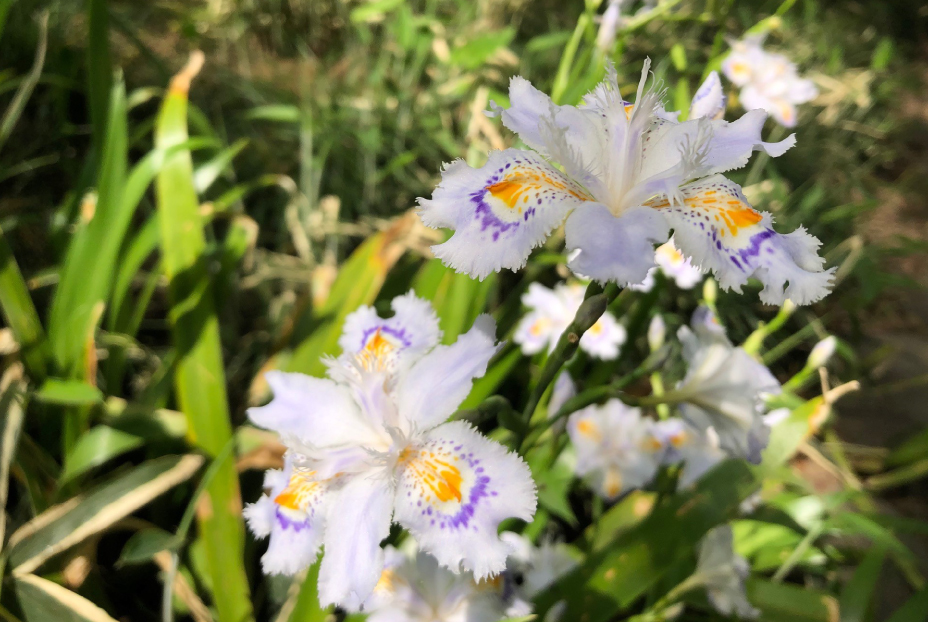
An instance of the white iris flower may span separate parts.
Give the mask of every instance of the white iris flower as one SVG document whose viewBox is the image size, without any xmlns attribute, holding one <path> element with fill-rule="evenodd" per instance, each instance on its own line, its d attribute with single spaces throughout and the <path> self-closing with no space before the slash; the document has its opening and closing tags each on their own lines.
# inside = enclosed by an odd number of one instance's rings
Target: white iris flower
<svg viewBox="0 0 928 622">
<path fill-rule="evenodd" d="M 435 254 L 453 268 L 479 278 L 506 267 L 515 270 L 524 266 L 532 248 L 542 243 L 566 218 L 565 232 L 571 270 L 600 282 L 641 283 L 654 263 L 654 245 L 666 242 L 673 228 L 676 247 L 698 267 L 714 272 L 722 287 L 738 291 L 753 275 L 765 285 L 760 299 L 774 305 L 788 298 L 799 304 L 809 304 L 828 294 L 834 270 L 823 270 L 823 259 L 818 256 L 819 241 L 803 229 L 784 235 L 773 230 L 771 215 L 753 210 L 737 185 L 719 173 L 745 166 L 755 149 L 778 157 L 795 143 L 793 135 L 778 143 L 765 143 L 759 138 L 767 112 L 752 110 L 733 123 L 705 116 L 680 123 L 664 117 L 660 93 L 645 89 L 649 60 L 643 70 L 634 105 L 621 98 L 614 68 L 580 106 L 558 105 L 520 76 L 512 79 L 509 92 L 512 107 L 493 112 L 533 150 L 513 149 L 492 152 L 483 168 L 472 168 L 460 159 L 447 166 L 431 199 L 420 199 L 420 215 L 427 226 L 455 229 L 449 241 L 432 247 Z"/>
<path fill-rule="evenodd" d="M 732 51 L 723 62 L 722 70 L 733 83 L 741 88 L 740 100 L 744 110 L 764 109 L 780 124 L 786 127 L 794 127 L 797 122 L 797 105 L 812 101 L 819 93 L 813 82 L 799 76 L 796 65 L 785 56 L 765 51 L 762 46 L 765 34 L 749 36 L 742 40 L 732 44 Z"/>
<path fill-rule="evenodd" d="M 531 520 L 536 506 L 535 488 L 528 468 L 522 459 L 461 421 L 446 422 L 470 391 L 473 379 L 482 376 L 497 349 L 494 322 L 487 316 L 478 317 L 473 328 L 452 345 L 439 345 L 438 319 L 429 303 L 410 294 L 393 299 L 393 318 L 381 319 L 372 307 L 364 307 L 347 317 L 340 343 L 344 354 L 328 361 L 328 379 L 271 371 L 266 376 L 275 396 L 268 405 L 248 410 L 256 425 L 278 432 L 289 448 L 284 470 L 267 474 L 268 493 L 245 510 L 249 525 L 256 536 L 271 536 L 268 551 L 261 560 L 266 573 L 293 574 L 313 563 L 322 544 L 326 547 L 318 576 L 321 603 L 357 608 L 371 595 L 385 567 L 381 541 L 388 536 L 393 519 L 408 530 L 423 549 L 453 571 L 468 570 L 479 580 L 503 571 L 511 547 L 497 537 L 498 523 L 509 517 Z"/>
<path fill-rule="evenodd" d="M 522 298 L 523 304 L 531 310 L 518 324 L 513 338 L 527 356 L 548 349 L 553 350 L 562 334 L 573 320 L 584 299 L 585 289 L 579 284 L 557 284 L 553 290 L 537 283 L 532 283 Z M 606 360 L 614 359 L 618 356 L 620 348 L 626 339 L 626 331 L 616 320 L 608 311 L 580 338 L 579 347 L 592 356 Z"/>
</svg>

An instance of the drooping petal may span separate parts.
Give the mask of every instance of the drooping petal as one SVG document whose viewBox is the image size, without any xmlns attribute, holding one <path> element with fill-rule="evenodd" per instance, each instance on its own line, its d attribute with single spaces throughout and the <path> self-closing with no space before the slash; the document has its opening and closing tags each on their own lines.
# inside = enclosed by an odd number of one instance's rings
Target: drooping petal
<svg viewBox="0 0 928 622">
<path fill-rule="evenodd" d="M 528 467 L 517 454 L 509 452 L 501 445 L 484 437 L 464 422 L 450 422 L 434 429 L 425 436 L 418 446 L 406 452 L 401 463 L 396 496 L 396 520 L 409 530 L 419 543 L 421 548 L 435 556 L 439 562 L 455 571 L 462 568 L 473 572 L 478 581 L 502 571 L 511 548 L 497 536 L 499 523 L 506 518 L 518 518 L 529 522 L 534 514 L 536 501 L 535 488 Z"/>
<path fill-rule="evenodd" d="M 319 600 L 324 605 L 336 604 L 355 611 L 372 594 L 381 576 L 384 565 L 384 553 L 379 544 L 388 536 L 392 517 L 393 488 L 385 473 L 372 473 L 352 477 L 330 501 L 326 517 L 326 528 L 324 538 L 325 550 L 319 572 Z"/>
<path fill-rule="evenodd" d="M 716 71 L 712 71 L 697 91 L 692 100 L 689 112 L 689 119 L 693 119 L 705 117 L 711 119 L 719 118 L 724 113 L 726 100 L 720 79 Z"/>
<path fill-rule="evenodd" d="M 535 88 L 529 81 L 520 76 L 513 76 L 510 81 L 509 91 L 510 107 L 501 111 L 501 118 L 504 126 L 517 134 L 525 144 L 533 149 L 543 152 L 545 147 L 540 128 L 542 118 L 546 117 L 552 113 L 556 106 L 548 95 Z"/>
<path fill-rule="evenodd" d="M 438 318 L 431 304 L 426 300 L 417 297 L 412 291 L 405 295 L 394 298 L 391 304 L 394 311 L 393 317 L 381 319 L 373 307 L 364 306 L 347 316 L 339 343 L 344 353 L 353 356 L 360 355 L 369 358 L 372 366 L 388 367 L 386 358 L 394 358 L 399 367 L 410 364 L 438 343 L 441 337 Z"/>
<path fill-rule="evenodd" d="M 671 205 L 664 198 L 648 203 L 662 213 L 674 229 L 675 242 L 681 251 L 692 259 L 694 264 L 714 272 L 722 288 L 739 291 L 751 276 L 756 276 L 765 286 L 760 295 L 761 300 L 769 304 L 781 304 L 787 299 L 799 305 L 811 304 L 829 293 L 834 269 L 823 270 L 824 261 L 816 252 L 821 243 L 801 227 L 791 234 L 778 234 L 772 227 L 772 218 L 751 208 L 738 185 L 721 176 L 715 176 L 680 189 L 684 202 Z"/>
<path fill-rule="evenodd" d="M 331 496 L 329 482 L 316 480 L 313 473 L 294 469 L 292 459 L 288 457 L 283 471 L 269 471 L 266 480 L 266 487 L 270 488 L 269 494 L 263 495 L 256 503 L 247 505 L 243 512 L 250 529 L 259 538 L 270 537 L 268 548 L 262 558 L 262 568 L 266 574 L 294 575 L 312 564 L 316 558 L 322 541 L 326 505 Z"/>
<path fill-rule="evenodd" d="M 248 409 L 248 416 L 258 426 L 272 430 L 284 435 L 291 435 L 304 443 L 317 447 L 327 447 L 348 444 L 356 445 L 375 441 L 377 437 L 375 431 L 362 415 L 349 390 L 332 380 L 312 377 L 304 374 L 269 371 L 264 375 L 273 392 L 273 398 L 267 405 Z"/>
<path fill-rule="evenodd" d="M 414 430 L 425 431 L 442 423 L 453 413 L 470 392 L 473 379 L 480 377 L 485 373 L 489 360 L 497 351 L 495 321 L 487 315 L 481 315 L 476 320 L 473 327 L 453 344 L 438 346 L 419 360 L 399 379 L 395 394 L 401 425 L 407 433 Z"/>
<path fill-rule="evenodd" d="M 447 242 L 431 247 L 436 256 L 455 269 L 481 279 L 502 268 L 516 270 L 523 267 L 532 249 L 543 242 L 554 228 L 560 225 L 570 210 L 592 200 L 584 189 L 534 153 L 515 149 L 492 152 L 486 165 L 478 169 L 469 167 L 463 160 L 453 162 L 444 169 L 441 182 L 434 192 L 431 200 L 419 199 L 421 217 L 426 226 L 451 228 L 456 232 Z"/>
<path fill-rule="evenodd" d="M 646 278 L 649 268 L 654 267 L 654 244 L 666 241 L 669 234 L 669 227 L 660 214 L 646 208 L 631 208 L 617 218 L 602 204 L 591 204 L 576 211 L 569 217 L 565 226 L 566 244 L 569 251 L 580 250 L 568 263 L 568 267 L 575 272 L 601 282 L 614 281 L 622 285 L 640 283 Z"/>
</svg>

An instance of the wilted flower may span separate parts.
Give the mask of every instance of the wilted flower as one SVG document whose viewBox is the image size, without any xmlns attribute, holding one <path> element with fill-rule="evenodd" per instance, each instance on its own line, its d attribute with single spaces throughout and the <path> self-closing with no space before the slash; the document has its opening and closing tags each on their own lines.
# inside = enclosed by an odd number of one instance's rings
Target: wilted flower
<svg viewBox="0 0 928 622">
<path fill-rule="evenodd" d="M 741 88 L 740 99 L 745 110 L 760 109 L 766 110 L 777 122 L 786 127 L 795 127 L 797 120 L 797 105 L 810 101 L 818 95 L 817 89 L 812 81 L 800 77 L 795 64 L 783 55 L 765 51 L 762 46 L 766 34 L 752 35 L 732 44 L 732 51 L 723 62 L 722 69 L 726 76 L 735 84 Z"/>
<path fill-rule="evenodd" d="M 577 454 L 576 472 L 578 476 L 586 477 L 597 492 L 608 500 L 613 500 L 626 491 L 646 485 L 653 479 L 659 466 L 663 447 L 653 434 L 653 421 L 642 417 L 640 409 L 627 406 L 617 399 L 612 399 L 601 406 L 593 405 L 577 411 L 569 417 L 567 429 Z"/>
<path fill-rule="evenodd" d="M 381 320 L 372 307 L 364 307 L 347 317 L 340 343 L 344 354 L 328 361 L 328 379 L 270 371 L 266 376 L 275 396 L 268 405 L 248 410 L 256 425 L 277 431 L 289 448 L 284 471 L 268 474 L 270 493 L 245 510 L 252 532 L 272 540 L 262 561 L 265 572 L 292 574 L 314 562 L 321 544 L 326 546 L 319 573 L 320 601 L 356 608 L 369 597 L 382 574 L 385 559 L 379 543 L 388 535 L 392 518 L 409 530 L 421 547 L 456 572 L 462 567 L 481 579 L 502 571 L 510 548 L 496 536 L 499 523 L 510 516 L 530 520 L 535 511 L 535 488 L 525 462 L 462 421 L 444 423 L 470 391 L 473 378 L 483 376 L 490 357 L 496 352 L 495 325 L 487 315 L 478 318 L 473 328 L 452 345 L 439 345 L 438 319 L 428 303 L 410 294 L 393 299 L 394 317 Z"/>
<path fill-rule="evenodd" d="M 702 306 L 694 315 L 692 330 L 681 326 L 678 336 L 683 345 L 683 355 L 688 365 L 687 374 L 674 392 L 674 398 L 681 401 L 680 410 L 682 416 L 689 424 L 702 431 L 713 429 L 718 436 L 720 446 L 726 453 L 757 463 L 769 437 L 769 429 L 763 422 L 764 397 L 780 392 L 780 385 L 770 371 L 741 348 L 732 346 L 711 311 Z"/>
<path fill-rule="evenodd" d="M 760 613 L 748 602 L 745 590 L 745 581 L 750 572 L 747 561 L 733 550 L 733 535 L 730 525 L 723 525 L 710 530 L 704 537 L 700 545 L 697 568 L 695 575 L 705 587 L 709 600 L 715 609 L 724 615 L 733 615 L 743 618 L 756 618 Z"/>
<path fill-rule="evenodd" d="M 676 464 L 682 462 L 683 466 L 678 482 L 679 486 L 685 488 L 698 480 L 713 467 L 725 458 L 725 454 L 720 447 L 718 437 L 712 428 L 702 432 L 689 425 L 680 418 L 671 418 L 654 423 L 654 435 L 663 447 L 662 460 L 663 464 Z"/>
<path fill-rule="evenodd" d="M 368 622 L 497 622 L 506 616 L 506 602 L 497 580 L 477 583 L 470 572 L 456 574 L 440 566 L 434 558 L 411 547 L 407 553 L 388 546 L 385 551 L 386 564 L 372 595 L 363 606 Z"/>
<path fill-rule="evenodd" d="M 546 349 L 553 350 L 562 334 L 571 323 L 584 299 L 584 288 L 578 284 L 557 284 L 553 290 L 537 283 L 532 283 L 522 298 L 522 303 L 531 310 L 520 322 L 516 329 L 513 340 L 521 346 L 523 353 L 530 355 Z M 580 348 L 592 356 L 606 360 L 617 358 L 621 345 L 626 341 L 626 331 L 615 319 L 610 312 L 606 312 L 599 319 L 581 338 L 579 344 Z"/>
<path fill-rule="evenodd" d="M 654 264 L 653 244 L 666 242 L 672 227 L 678 248 L 701 268 L 714 271 L 723 287 L 738 290 L 754 275 L 764 283 L 761 300 L 775 305 L 787 298 L 805 305 L 828 294 L 833 270 L 823 271 L 817 240 L 802 229 L 784 236 L 773 231 L 771 216 L 753 210 L 738 186 L 718 173 L 744 166 L 755 149 L 778 157 L 796 142 L 793 135 L 780 143 L 764 143 L 759 137 L 767 113 L 753 110 L 733 123 L 705 118 L 678 123 L 659 117 L 660 93 L 644 89 L 649 65 L 646 61 L 634 104 L 622 100 L 614 68 L 580 106 L 559 106 L 520 76 L 510 81 L 510 109 L 494 111 L 535 152 L 517 149 L 492 152 L 486 165 L 476 170 L 460 159 L 446 167 L 431 200 L 420 199 L 420 214 L 426 225 L 456 230 L 447 242 L 433 247 L 434 254 L 456 269 L 480 278 L 503 268 L 520 269 L 533 248 L 566 218 L 565 232 L 571 270 L 601 282 L 640 283 Z M 548 162 L 546 156 L 561 164 L 565 173 Z"/>
</svg>

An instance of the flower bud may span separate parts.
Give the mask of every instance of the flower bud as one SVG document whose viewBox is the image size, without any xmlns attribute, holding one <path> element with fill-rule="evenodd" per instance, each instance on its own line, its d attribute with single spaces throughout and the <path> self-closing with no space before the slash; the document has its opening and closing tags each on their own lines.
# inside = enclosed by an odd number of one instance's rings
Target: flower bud
<svg viewBox="0 0 928 622">
<path fill-rule="evenodd" d="M 662 316 L 658 314 L 653 317 L 650 323 L 647 333 L 647 339 L 650 350 L 654 352 L 661 348 L 665 342 L 666 330 L 666 326 Z"/>
<path fill-rule="evenodd" d="M 807 366 L 814 369 L 825 366 L 836 351 L 837 341 L 834 336 L 829 336 L 822 340 L 813 347 L 808 359 Z"/>
<path fill-rule="evenodd" d="M 706 279 L 703 285 L 703 299 L 706 304 L 711 307 L 714 307 L 716 303 L 718 290 L 718 285 L 714 278 L 711 277 Z"/>
</svg>

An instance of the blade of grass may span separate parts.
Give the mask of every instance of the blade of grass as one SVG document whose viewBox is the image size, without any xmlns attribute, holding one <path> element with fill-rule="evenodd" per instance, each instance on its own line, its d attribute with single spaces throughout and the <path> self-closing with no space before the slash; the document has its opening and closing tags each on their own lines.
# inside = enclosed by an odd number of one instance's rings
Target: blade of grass
<svg viewBox="0 0 928 622">
<path fill-rule="evenodd" d="M 29 73 L 20 84 L 0 123 L 0 151 L 8 138 L 19 119 L 19 118 L 39 79 L 44 64 L 47 47 L 48 12 L 44 11 L 39 18 L 39 40 L 33 65 Z"/>
<path fill-rule="evenodd" d="M 112 69 L 109 45 L 109 21 L 108 0 L 88 0 L 87 5 L 88 33 L 87 58 L 87 84 L 94 148 L 98 150 L 103 146 L 107 130 L 107 120 L 109 116 L 110 94 L 112 87 Z"/>
<path fill-rule="evenodd" d="M 158 175 L 156 184 L 163 264 L 169 280 L 172 333 L 179 357 L 175 368 L 174 381 L 180 409 L 188 418 L 190 439 L 215 458 L 232 437 L 218 324 L 206 262 L 206 244 L 193 177 L 192 159 L 188 150 L 182 150 L 169 158 Z M 215 592 L 214 600 L 221 622 L 240 622 L 253 616 L 244 565 L 244 538 L 238 477 L 232 461 L 224 462 L 201 500 L 198 514 L 200 529 L 207 551 L 208 566 Z M 187 112 L 189 86 L 204 62 L 202 53 L 196 52 L 184 69 L 173 78 L 158 117 L 155 138 L 157 147 L 166 149 L 188 139 Z"/>
<path fill-rule="evenodd" d="M 5 238 L 0 230 L 0 309 L 7 324 L 11 329 L 21 349 L 23 362 L 33 381 L 41 383 L 47 374 L 47 344 L 44 330 L 22 274 Z"/>
</svg>

